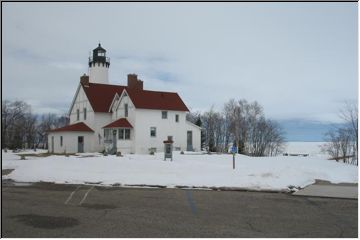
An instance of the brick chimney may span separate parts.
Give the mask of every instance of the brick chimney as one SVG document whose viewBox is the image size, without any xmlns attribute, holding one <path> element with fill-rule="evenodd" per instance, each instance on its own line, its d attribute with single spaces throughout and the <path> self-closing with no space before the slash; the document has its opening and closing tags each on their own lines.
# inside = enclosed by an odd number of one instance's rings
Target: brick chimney
<svg viewBox="0 0 360 240">
<path fill-rule="evenodd" d="M 89 75 L 88 77 L 85 73 L 84 75 L 80 77 L 80 83 L 85 87 L 89 87 Z"/>
<path fill-rule="evenodd" d="M 142 80 L 138 79 L 136 74 L 128 74 L 128 88 L 136 90 L 143 90 L 143 82 Z"/>
</svg>

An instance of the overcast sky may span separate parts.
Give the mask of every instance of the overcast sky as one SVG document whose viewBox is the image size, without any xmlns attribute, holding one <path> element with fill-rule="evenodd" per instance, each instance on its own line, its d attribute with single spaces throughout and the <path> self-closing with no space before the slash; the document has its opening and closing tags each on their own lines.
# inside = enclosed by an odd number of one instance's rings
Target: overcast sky
<svg viewBox="0 0 360 240">
<path fill-rule="evenodd" d="M 111 60 L 109 78 L 111 83 L 125 85 L 127 73 L 136 73 L 144 82 L 145 90 L 177 91 L 191 110 L 208 110 L 212 105 L 219 110 L 229 98 L 256 100 L 263 106 L 267 117 L 277 120 L 300 119 L 327 122 L 339 122 L 338 111 L 346 100 L 357 100 L 358 83 L 357 34 L 357 3 L 74 3 L 3 3 L 2 82 L 2 99 L 23 100 L 31 104 L 34 113 L 65 113 L 69 108 L 81 75 L 88 72 L 87 64 L 89 53 L 100 41 Z"/>
</svg>

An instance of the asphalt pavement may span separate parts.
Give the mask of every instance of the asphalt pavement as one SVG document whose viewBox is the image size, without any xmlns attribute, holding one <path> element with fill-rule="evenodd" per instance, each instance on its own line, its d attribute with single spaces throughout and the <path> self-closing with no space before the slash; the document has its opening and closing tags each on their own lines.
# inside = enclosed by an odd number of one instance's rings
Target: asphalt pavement
<svg viewBox="0 0 360 240">
<path fill-rule="evenodd" d="M 13 186 L 12 184 L 2 183 L 2 237 L 135 237 L 289 237 L 358 237 L 358 201 L 350 199 L 338 199 L 295 196 L 283 193 L 271 193 L 236 191 L 226 191 L 136 188 L 104 187 L 85 185 L 60 185 L 43 183 L 27 186 Z"/>
</svg>

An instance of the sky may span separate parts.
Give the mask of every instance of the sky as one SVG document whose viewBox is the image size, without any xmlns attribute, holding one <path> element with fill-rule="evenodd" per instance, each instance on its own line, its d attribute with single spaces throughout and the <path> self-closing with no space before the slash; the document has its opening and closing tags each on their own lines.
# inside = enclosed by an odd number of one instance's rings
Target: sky
<svg viewBox="0 0 360 240">
<path fill-rule="evenodd" d="M 50 113 L 62 114 L 67 112 L 79 83 L 79 77 L 88 71 L 87 63 L 90 51 L 101 42 L 111 60 L 109 75 L 111 84 L 126 85 L 127 74 L 136 73 L 144 82 L 145 90 L 177 91 L 191 111 L 207 111 L 212 106 L 217 110 L 221 110 L 225 102 L 232 98 L 259 102 L 264 108 L 265 116 L 301 131 L 307 127 L 296 124 L 300 121 L 311 129 L 319 124 L 329 125 L 341 122 L 338 114 L 345 101 L 358 101 L 358 3 L 163 3 L 2 3 L 2 99 L 23 100 L 30 104 L 34 113 Z M 319 131 L 311 130 L 307 140 L 318 140 Z"/>
</svg>

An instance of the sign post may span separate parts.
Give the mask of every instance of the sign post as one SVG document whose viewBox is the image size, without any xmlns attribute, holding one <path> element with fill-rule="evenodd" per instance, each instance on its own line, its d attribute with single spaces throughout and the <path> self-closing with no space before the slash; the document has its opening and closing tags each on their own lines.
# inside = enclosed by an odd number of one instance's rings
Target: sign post
<svg viewBox="0 0 360 240">
<path fill-rule="evenodd" d="M 237 148 L 234 144 L 231 149 L 231 151 L 233 155 L 233 169 L 235 169 L 235 155 L 237 152 Z"/>
<path fill-rule="evenodd" d="M 235 169 L 235 152 L 233 155 L 233 169 Z"/>
</svg>

